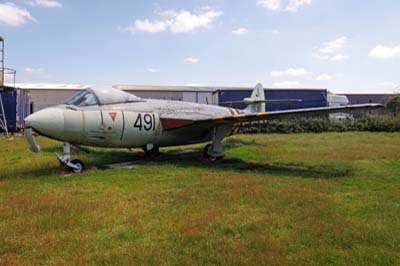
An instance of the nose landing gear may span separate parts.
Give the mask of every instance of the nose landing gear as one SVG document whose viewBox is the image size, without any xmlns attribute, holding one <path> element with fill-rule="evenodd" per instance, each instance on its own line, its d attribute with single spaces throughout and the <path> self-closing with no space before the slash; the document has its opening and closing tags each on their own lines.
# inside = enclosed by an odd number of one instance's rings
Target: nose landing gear
<svg viewBox="0 0 400 266">
<path fill-rule="evenodd" d="M 70 144 L 68 143 L 64 143 L 64 155 L 62 156 L 56 154 L 56 156 L 60 163 L 60 173 L 63 174 L 65 173 L 65 170 L 70 171 L 68 172 L 81 173 L 85 168 L 84 163 L 80 160 L 76 159 L 72 160 L 70 160 Z"/>
</svg>

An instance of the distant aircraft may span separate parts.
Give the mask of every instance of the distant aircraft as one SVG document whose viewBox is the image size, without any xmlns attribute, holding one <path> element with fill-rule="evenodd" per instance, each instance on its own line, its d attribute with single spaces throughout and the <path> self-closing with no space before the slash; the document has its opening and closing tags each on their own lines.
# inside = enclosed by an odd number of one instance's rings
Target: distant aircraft
<svg viewBox="0 0 400 266">
<path fill-rule="evenodd" d="M 366 104 L 335 107 L 327 107 L 265 112 L 265 104 L 270 101 L 274 103 L 278 100 L 266 100 L 262 84 L 257 84 L 250 97 L 239 102 L 249 105 L 243 110 L 218 106 L 176 101 L 146 99 L 142 99 L 131 94 L 117 89 L 107 88 L 93 88 L 80 91 L 69 99 L 63 104 L 36 112 L 25 119 L 25 135 L 32 151 L 37 153 L 40 149 L 33 136 L 33 130 L 41 135 L 64 142 L 64 156 L 56 155 L 61 165 L 71 171 L 78 173 L 84 169 L 84 163 L 79 160 L 71 160 L 70 151 L 70 144 L 77 146 L 82 145 L 115 148 L 141 148 L 150 156 L 156 155 L 161 147 L 192 144 L 212 141 L 204 149 L 204 156 L 213 162 L 223 157 L 223 150 L 221 142 L 225 137 L 238 133 L 242 125 L 254 121 L 263 121 L 273 119 L 280 119 L 289 117 L 344 112 L 356 110 L 382 108 L 381 104 Z M 297 100 L 280 100 L 284 101 L 299 101 Z"/>
</svg>

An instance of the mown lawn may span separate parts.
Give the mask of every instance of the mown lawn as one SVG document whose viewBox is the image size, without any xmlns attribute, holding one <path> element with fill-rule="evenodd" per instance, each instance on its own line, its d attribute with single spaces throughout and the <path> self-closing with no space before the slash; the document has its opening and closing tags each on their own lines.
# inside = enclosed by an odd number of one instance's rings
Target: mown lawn
<svg viewBox="0 0 400 266">
<path fill-rule="evenodd" d="M 195 158 L 174 158 L 135 169 L 104 169 L 106 163 L 128 161 L 134 156 L 130 151 L 95 149 L 90 155 L 74 150 L 74 154 L 91 166 L 96 166 L 98 170 L 91 170 L 79 175 L 59 176 L 54 152 L 62 153 L 62 144 L 42 138 L 38 140 L 44 151 L 38 154 L 30 153 L 23 138 L 18 137 L 11 141 L 0 139 L 0 265 L 231 265 L 400 265 L 400 134 L 357 133 L 329 134 L 274 135 L 242 135 L 225 140 L 226 159 L 213 165 Z M 202 146 L 193 146 L 200 150 Z"/>
</svg>

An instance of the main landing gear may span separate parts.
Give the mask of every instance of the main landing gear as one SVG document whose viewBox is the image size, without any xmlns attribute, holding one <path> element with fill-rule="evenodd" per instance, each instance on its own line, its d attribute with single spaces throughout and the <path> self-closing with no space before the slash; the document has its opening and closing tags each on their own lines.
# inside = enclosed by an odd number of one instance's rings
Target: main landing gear
<svg viewBox="0 0 400 266">
<path fill-rule="evenodd" d="M 208 144 L 204 147 L 203 152 L 203 157 L 207 159 L 211 162 L 215 162 L 223 158 L 223 154 L 218 155 L 214 155 L 212 152 L 212 148 L 213 146 L 212 144 Z"/>
<path fill-rule="evenodd" d="M 70 144 L 68 143 L 64 143 L 64 155 L 62 156 L 56 154 L 58 161 L 59 159 L 60 165 L 60 170 L 63 174 L 64 173 L 66 169 L 67 171 L 77 173 L 81 173 L 85 168 L 84 163 L 80 160 L 76 159 L 72 160 L 70 160 Z"/>
<path fill-rule="evenodd" d="M 147 144 L 144 148 L 143 146 L 143 150 L 145 153 L 146 158 L 150 159 L 154 159 L 156 157 L 160 155 L 159 147 L 157 147 L 152 144 Z"/>
<path fill-rule="evenodd" d="M 223 158 L 223 148 L 221 143 L 223 139 L 231 129 L 233 127 L 226 125 L 219 125 L 214 127 L 213 133 L 212 142 L 211 144 L 206 145 L 203 151 L 203 157 L 206 158 L 211 162 L 215 162 Z"/>
</svg>

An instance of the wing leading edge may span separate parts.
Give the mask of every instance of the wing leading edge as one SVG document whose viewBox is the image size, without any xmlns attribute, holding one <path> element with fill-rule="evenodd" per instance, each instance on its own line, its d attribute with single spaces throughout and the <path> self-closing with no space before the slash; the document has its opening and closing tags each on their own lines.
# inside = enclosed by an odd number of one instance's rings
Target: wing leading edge
<svg viewBox="0 0 400 266">
<path fill-rule="evenodd" d="M 384 105 L 378 104 L 359 104 L 357 105 L 353 105 L 334 107 L 326 107 L 312 108 L 298 109 L 278 111 L 264 112 L 243 114 L 232 116 L 220 116 L 209 119 L 194 121 L 195 123 L 200 122 L 206 122 L 210 121 L 219 122 L 229 121 L 236 122 L 244 122 L 262 120 L 269 120 L 287 118 L 302 116 L 322 115 L 327 114 L 333 113 L 348 112 L 359 110 L 368 110 L 379 109 L 384 107 Z"/>
</svg>

